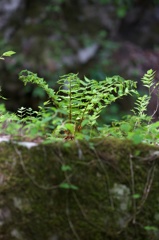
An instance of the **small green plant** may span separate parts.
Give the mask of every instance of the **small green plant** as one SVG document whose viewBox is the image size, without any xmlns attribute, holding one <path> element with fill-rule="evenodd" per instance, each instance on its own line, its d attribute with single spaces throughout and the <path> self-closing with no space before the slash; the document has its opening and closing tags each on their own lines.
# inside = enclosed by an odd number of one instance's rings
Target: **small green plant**
<svg viewBox="0 0 159 240">
<path fill-rule="evenodd" d="M 134 104 L 134 108 L 130 111 L 134 114 L 124 116 L 122 121 L 116 121 L 112 123 L 112 127 L 106 127 L 102 129 L 103 133 L 109 135 L 116 137 L 122 138 L 126 138 L 130 139 L 135 143 L 137 144 L 141 142 L 151 143 L 155 143 L 158 144 L 158 136 L 159 138 L 158 127 L 159 126 L 158 122 L 153 123 L 153 114 L 152 116 L 148 116 L 147 111 L 148 106 L 151 98 L 154 91 L 158 93 L 158 87 L 159 83 L 155 82 L 154 81 L 155 72 L 151 69 L 146 72 L 141 80 L 141 83 L 142 81 L 144 87 L 148 89 L 148 94 L 143 95 L 143 96 L 138 93 L 137 98 Z"/>
<path fill-rule="evenodd" d="M 136 82 L 129 80 L 124 80 L 121 76 L 108 77 L 104 80 L 99 82 L 95 80 L 91 80 L 85 77 L 82 81 L 77 74 L 68 74 L 63 76 L 57 81 L 60 86 L 58 92 L 56 92 L 52 89 L 48 87 L 48 85 L 43 78 L 39 78 L 36 74 L 26 70 L 23 70 L 20 74 L 19 78 L 23 81 L 25 85 L 28 83 L 33 83 L 43 88 L 51 100 L 53 104 L 53 109 L 56 116 L 61 116 L 63 120 L 62 125 L 55 128 L 57 132 L 64 130 L 66 134 L 66 139 L 73 139 L 76 133 L 80 132 L 85 126 L 90 127 L 97 127 L 97 120 L 101 113 L 101 111 L 113 102 L 115 102 L 117 99 L 129 94 L 136 94 Z"/>
</svg>

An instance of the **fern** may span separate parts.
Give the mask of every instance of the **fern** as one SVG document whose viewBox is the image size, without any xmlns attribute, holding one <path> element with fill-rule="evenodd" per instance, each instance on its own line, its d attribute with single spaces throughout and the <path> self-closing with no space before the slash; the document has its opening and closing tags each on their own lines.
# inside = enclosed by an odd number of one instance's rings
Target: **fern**
<svg viewBox="0 0 159 240">
<path fill-rule="evenodd" d="M 17 111 L 17 116 L 21 119 L 25 117 L 26 117 L 26 108 L 24 107 L 20 107 Z"/>
<path fill-rule="evenodd" d="M 20 120 L 22 120 L 26 121 L 31 120 L 32 117 L 37 116 L 38 112 L 33 110 L 32 108 L 31 108 L 22 107 L 18 108 L 17 112 L 17 116 L 18 116 Z"/>
<path fill-rule="evenodd" d="M 133 87 L 134 88 L 136 87 L 136 83 L 128 80 L 127 81 L 118 76 L 111 78 L 107 78 L 104 80 L 99 82 L 95 80 L 90 80 L 85 77 L 83 81 L 78 78 L 77 75 L 73 75 L 70 79 L 70 75 L 69 75 L 57 82 L 60 83 L 62 88 L 66 87 L 66 89 L 62 89 L 62 93 L 67 94 L 67 98 L 65 95 L 63 98 L 64 102 L 61 103 L 61 107 L 64 106 L 68 107 L 69 114 L 67 115 L 72 115 L 70 120 L 74 121 L 78 127 L 79 130 L 85 123 L 92 126 L 96 124 L 96 120 L 99 116 L 103 108 L 107 107 L 110 104 L 125 95 L 129 94 L 134 93 Z"/>
<path fill-rule="evenodd" d="M 137 116 L 136 120 L 137 118 L 136 126 L 143 121 L 145 121 L 147 119 L 149 122 L 151 119 L 151 117 L 147 117 L 147 116 L 146 112 L 151 98 L 152 93 L 157 87 L 158 85 L 159 84 L 154 82 L 155 73 L 156 72 L 151 69 L 150 70 L 149 69 L 145 75 L 144 73 L 144 75 L 141 79 L 142 82 L 144 87 L 148 88 L 148 95 L 139 96 L 136 101 L 134 109 L 131 111 Z"/>
<path fill-rule="evenodd" d="M 58 82 L 59 85 L 60 83 L 60 87 L 58 93 L 57 93 L 59 97 L 59 105 L 60 109 L 63 109 L 66 113 L 68 122 L 71 123 L 75 121 L 77 117 L 78 113 L 78 110 L 81 98 L 80 100 L 80 96 L 79 94 L 80 84 L 80 80 L 77 75 L 78 74 L 68 74 L 70 75 L 65 75 L 61 77 L 61 78 Z"/>
<path fill-rule="evenodd" d="M 149 69 L 145 75 L 144 73 L 144 75 L 141 79 L 141 80 L 143 84 L 143 86 L 144 86 L 150 90 L 150 89 L 152 86 L 156 86 L 159 84 L 154 84 L 155 70 L 154 72 L 151 68 L 150 71 Z"/>
<path fill-rule="evenodd" d="M 133 113 L 139 117 L 143 118 L 148 115 L 145 113 L 147 111 L 147 107 L 149 103 L 150 99 L 150 96 L 146 95 L 138 97 L 135 103 L 135 106 L 133 110 L 132 111 Z"/>
<path fill-rule="evenodd" d="M 84 80 L 79 79 L 78 74 L 73 74 L 73 73 L 62 76 L 58 81 L 59 86 L 59 91 L 55 94 L 54 90 L 50 89 L 47 84 L 43 79 L 38 77 L 37 74 L 25 70 L 20 73 L 20 79 L 26 84 L 30 82 L 35 83 L 39 86 L 43 88 L 51 99 L 56 107 L 55 111 L 61 113 L 62 113 L 64 120 L 66 129 L 74 135 L 76 131 L 80 131 L 85 125 L 89 126 L 93 126 L 97 124 L 97 119 L 100 115 L 102 109 L 107 107 L 110 104 L 120 98 L 126 95 L 136 93 L 136 83 L 130 80 L 126 80 L 120 77 L 121 76 L 108 77 L 104 80 L 99 82 L 95 80 L 90 80 L 85 77 Z"/>
</svg>

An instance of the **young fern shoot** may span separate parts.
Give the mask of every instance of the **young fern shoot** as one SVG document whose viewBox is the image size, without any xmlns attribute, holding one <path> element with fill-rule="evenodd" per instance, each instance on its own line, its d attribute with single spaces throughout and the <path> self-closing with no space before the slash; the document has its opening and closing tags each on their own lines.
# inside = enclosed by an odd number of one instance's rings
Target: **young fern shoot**
<svg viewBox="0 0 159 240">
<path fill-rule="evenodd" d="M 148 94 L 143 95 L 138 97 L 135 103 L 135 106 L 133 110 L 132 111 L 136 116 L 136 120 L 135 127 L 136 127 L 140 126 L 142 122 L 143 122 L 147 119 L 148 123 L 152 117 L 148 117 L 146 113 L 148 106 L 150 102 L 151 96 L 153 92 L 158 86 L 159 83 L 155 83 L 154 81 L 155 73 L 156 72 L 151 69 L 147 71 L 147 72 L 141 79 L 142 82 L 144 87 L 146 87 L 148 90 Z"/>
<path fill-rule="evenodd" d="M 151 69 L 147 71 L 141 79 L 142 82 L 144 87 L 148 88 L 149 92 L 149 95 L 151 95 L 154 90 L 158 85 L 159 83 L 155 83 L 154 80 L 155 75 L 155 71 L 154 71 Z"/>
</svg>

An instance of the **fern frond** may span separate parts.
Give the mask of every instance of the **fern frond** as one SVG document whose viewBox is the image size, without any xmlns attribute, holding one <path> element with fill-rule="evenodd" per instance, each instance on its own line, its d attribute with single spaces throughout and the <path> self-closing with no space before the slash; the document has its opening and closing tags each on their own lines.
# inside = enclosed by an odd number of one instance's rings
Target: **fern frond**
<svg viewBox="0 0 159 240">
<path fill-rule="evenodd" d="M 147 123 L 150 122 L 152 120 L 152 116 L 148 116 L 147 113 L 148 106 L 150 101 L 152 92 L 155 90 L 158 85 L 158 83 L 154 82 L 155 73 L 156 72 L 151 69 L 147 71 L 147 72 L 141 79 L 142 82 L 144 87 L 148 88 L 149 92 L 147 95 L 139 96 L 136 101 L 135 104 L 135 106 L 133 110 L 131 110 L 135 115 L 136 120 L 135 127 L 139 126 L 142 124 L 140 123 L 147 122 Z"/>
<path fill-rule="evenodd" d="M 60 87 L 58 92 L 58 96 L 60 96 L 61 102 L 59 103 L 60 107 L 64 109 L 66 111 L 68 118 L 68 120 L 71 124 L 74 120 L 75 122 L 75 115 L 77 114 L 79 102 L 80 102 L 79 100 L 80 80 L 77 75 L 79 74 L 74 74 L 70 73 L 72 74 L 65 75 L 60 78 L 60 80 L 58 80 L 58 84 L 60 84 Z"/>
<path fill-rule="evenodd" d="M 145 73 L 143 77 L 142 76 L 141 80 L 143 84 L 143 86 L 147 87 L 149 90 L 154 84 L 155 71 L 154 71 L 151 69 L 146 72 L 148 73 Z"/>
<path fill-rule="evenodd" d="M 57 98 L 55 94 L 55 91 L 49 87 L 45 80 L 44 79 L 37 76 L 37 74 L 33 73 L 30 71 L 26 70 L 22 70 L 19 74 L 19 79 L 23 81 L 24 85 L 28 84 L 29 83 L 37 84 L 40 87 L 46 92 L 49 97 L 54 103 L 55 104 L 57 105 Z"/>
<path fill-rule="evenodd" d="M 26 115 L 26 111 L 28 110 L 24 107 L 20 107 L 17 111 L 17 116 L 21 119 L 25 117 Z"/>
<path fill-rule="evenodd" d="M 138 97 L 135 103 L 135 106 L 133 110 L 132 111 L 134 114 L 140 117 L 144 117 L 146 116 L 145 113 L 147 111 L 147 107 L 150 101 L 150 96 L 146 95 L 145 95 L 141 97 Z"/>
</svg>

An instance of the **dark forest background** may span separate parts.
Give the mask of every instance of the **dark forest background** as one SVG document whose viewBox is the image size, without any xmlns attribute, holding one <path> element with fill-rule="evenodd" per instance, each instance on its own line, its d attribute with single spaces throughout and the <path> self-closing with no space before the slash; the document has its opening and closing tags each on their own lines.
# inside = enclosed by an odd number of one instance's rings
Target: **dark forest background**
<svg viewBox="0 0 159 240">
<path fill-rule="evenodd" d="M 43 1 L 35 0 L 0 0 L 0 53 L 10 50 L 17 52 L 12 57 L 0 62 L 0 85 L 2 88 L 2 95 L 8 99 L 5 103 L 8 110 L 15 111 L 22 106 L 36 109 L 39 104 L 45 100 L 45 94 L 40 88 L 30 85 L 24 88 L 23 84 L 18 79 L 18 74 L 21 70 L 26 69 L 38 73 L 38 75 L 48 81 L 50 86 L 57 89 L 56 81 L 61 75 L 71 72 L 78 73 L 81 78 L 85 75 L 89 78 L 100 80 L 107 76 L 120 75 L 127 79 L 131 79 L 138 81 L 140 91 L 144 91 L 140 86 L 140 79 L 147 70 L 151 68 L 156 71 L 156 82 L 159 78 L 159 1 L 155 0 L 78 0 L 47 0 Z M 107 118 L 118 118 L 123 112 L 127 112 L 132 103 L 125 99 L 110 107 L 107 113 Z M 156 107 L 156 96 L 153 97 L 149 107 L 149 112 L 151 115 Z M 156 118 L 158 118 L 158 112 L 156 112 Z"/>
</svg>

